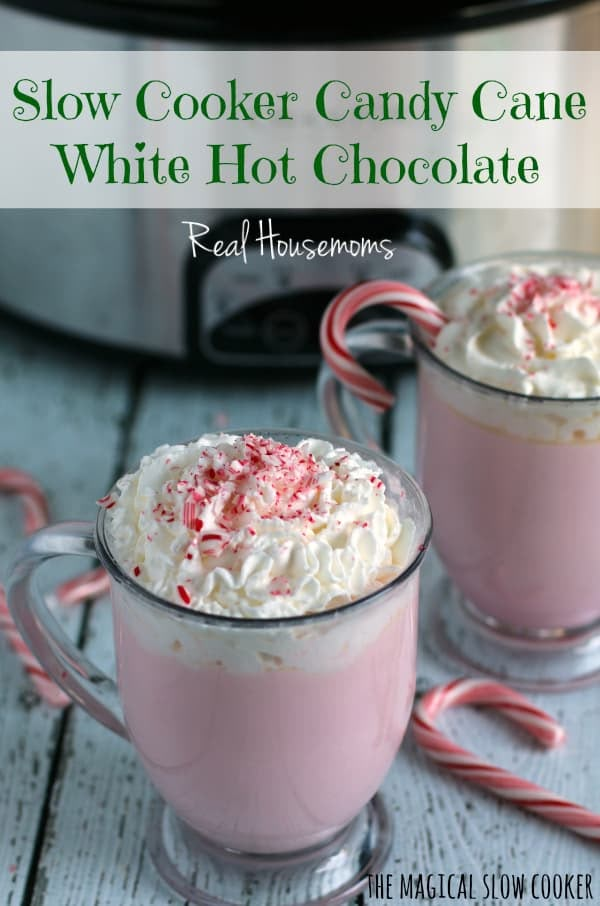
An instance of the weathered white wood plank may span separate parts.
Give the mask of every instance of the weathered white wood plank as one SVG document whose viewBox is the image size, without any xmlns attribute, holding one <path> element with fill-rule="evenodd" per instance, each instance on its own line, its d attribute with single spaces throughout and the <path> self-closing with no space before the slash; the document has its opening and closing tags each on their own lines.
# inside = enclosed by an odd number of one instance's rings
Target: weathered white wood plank
<svg viewBox="0 0 600 906">
<path fill-rule="evenodd" d="M 98 364 L 91 367 L 88 359 L 70 347 L 59 347 L 50 339 L 29 337 L 26 332 L 0 323 L 0 465 L 16 466 L 30 471 L 47 491 L 53 519 L 90 518 L 94 512 L 94 499 L 110 479 L 120 432 L 119 425 L 127 404 L 126 375 L 123 369 Z M 16 658 L 0 638 L 0 815 L 3 823 L 0 833 L 0 902 L 12 906 L 20 904 L 33 854 L 60 715 L 38 702 Z M 0 496 L 0 566 L 2 579 L 10 555 L 21 534 L 21 512 L 16 500 Z M 63 620 L 69 631 L 75 633 L 81 621 L 81 609 L 73 609 Z M 81 563 L 69 566 L 69 572 L 81 567 Z M 64 574 L 64 568 L 52 575 Z"/>
<path fill-rule="evenodd" d="M 75 713 L 68 731 L 67 750 L 55 790 L 34 903 L 38 906 L 82 906 L 91 903 L 103 906 L 176 904 L 156 878 L 143 847 L 143 834 L 151 792 L 127 745 L 95 725 L 83 713 Z M 596 848 L 438 772 L 417 752 L 409 735 L 383 788 L 395 815 L 396 833 L 388 868 L 398 878 L 400 873 L 473 872 L 476 896 L 483 896 L 483 873 L 548 871 L 592 873 L 595 894 L 599 884 Z M 312 394 L 300 385 L 235 387 L 212 383 L 210 390 L 175 379 L 154 380 L 144 396 L 135 427 L 130 462 L 160 442 L 193 436 L 202 430 L 292 424 L 314 430 L 325 426 L 316 422 Z M 542 754 L 521 735 L 492 717 L 468 711 L 453 713 L 445 718 L 455 737 L 482 754 L 561 793 L 600 809 L 600 776 L 593 758 L 593 726 L 598 724 L 600 705 L 596 689 L 560 697 L 535 697 L 564 721 L 571 737 L 566 749 Z M 395 458 L 411 469 L 411 406 L 415 387 L 402 383 L 392 426 Z M 87 650 L 105 666 L 111 661 L 110 616 L 101 602 L 95 607 Z M 421 647 L 419 667 L 421 685 L 427 685 L 451 675 Z M 440 567 L 431 555 L 423 575 L 424 600 Z"/>
<path fill-rule="evenodd" d="M 383 789 L 395 811 L 396 828 L 393 848 L 387 870 L 395 874 L 469 872 L 474 874 L 475 895 L 484 899 L 483 874 L 549 872 L 554 873 L 591 873 L 594 898 L 600 897 L 600 877 L 598 847 L 521 811 L 432 767 L 417 749 L 409 733 Z M 529 738 L 493 715 L 462 709 L 445 715 L 445 726 L 458 742 L 510 770 L 564 796 L 600 812 L 600 761 L 597 756 L 597 730 L 600 723 L 600 694 L 597 687 L 561 695 L 532 695 L 534 701 L 562 720 L 568 732 L 567 745 L 553 752 L 541 751 Z M 391 421 L 392 454 L 409 469 L 415 463 L 410 451 L 415 433 L 415 378 L 401 380 L 397 388 L 398 403 Z M 458 675 L 431 655 L 427 647 L 426 621 L 422 619 L 418 668 L 420 690 Z M 422 572 L 422 616 L 426 616 L 433 588 L 442 568 L 434 553 L 429 554 Z M 527 904 L 533 903 L 530 892 L 522 901 Z M 563 901 L 552 897 L 551 903 Z"/>
<path fill-rule="evenodd" d="M 207 431 L 243 429 L 257 429 L 296 428 L 327 432 L 327 427 L 317 405 L 313 378 L 309 376 L 291 379 L 279 372 L 256 374 L 247 371 L 232 381 L 209 376 L 192 380 L 179 377 L 162 377 L 150 383 L 141 405 L 130 458 L 133 464 L 143 454 L 161 443 L 184 441 Z"/>
<path fill-rule="evenodd" d="M 51 807 L 50 825 L 42 855 L 34 906 L 156 906 L 182 902 L 170 896 L 156 875 L 145 850 L 144 838 L 152 792 L 128 745 L 99 726 L 82 713 L 77 713 L 69 725 L 66 750 Z M 292 381 L 276 374 L 267 380 L 249 375 L 235 383 L 161 376 L 149 382 L 144 391 L 133 431 L 129 462 L 132 467 L 144 453 L 162 443 L 189 439 L 205 431 L 238 428 L 300 427 L 309 432 L 327 429 L 318 411 L 311 378 Z M 107 669 L 112 659 L 111 621 L 103 602 L 98 602 L 94 608 L 86 651 Z M 249 896 L 249 906 L 261 906 L 254 896 Z"/>
</svg>

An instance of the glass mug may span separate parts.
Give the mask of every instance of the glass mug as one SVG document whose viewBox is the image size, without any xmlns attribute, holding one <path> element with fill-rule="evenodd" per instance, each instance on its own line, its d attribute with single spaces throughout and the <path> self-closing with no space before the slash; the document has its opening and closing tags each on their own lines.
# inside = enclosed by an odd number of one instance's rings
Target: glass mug
<svg viewBox="0 0 600 906">
<path fill-rule="evenodd" d="M 248 619 L 213 616 L 160 599 L 125 574 L 111 551 L 106 529 L 107 511 L 100 509 L 96 524 L 66 523 L 41 530 L 26 540 L 9 576 L 8 599 L 14 619 L 35 656 L 61 687 L 96 719 L 131 742 L 162 801 L 154 810 L 147 839 L 154 862 L 165 881 L 194 903 L 246 903 L 248 884 L 270 884 L 275 871 L 282 890 L 277 903 L 343 903 L 365 885 L 368 874 L 381 866 L 390 848 L 390 819 L 379 796 L 375 796 L 403 738 L 412 707 L 416 677 L 417 610 L 419 569 L 429 542 L 431 527 L 429 506 L 418 484 L 387 458 L 350 442 L 343 445 L 380 465 L 390 500 L 415 524 L 415 542 L 407 566 L 392 582 L 359 600 L 321 613 L 282 619 Z M 110 575 L 118 679 L 116 684 L 85 657 L 63 634 L 36 587 L 35 574 L 40 563 L 62 554 L 96 555 Z M 298 443 L 306 433 L 263 431 L 283 443 Z"/>
<path fill-rule="evenodd" d="M 417 476 L 430 502 L 434 521 L 434 546 L 449 578 L 439 583 L 432 604 L 434 612 L 427 631 L 431 645 L 456 661 L 489 675 L 506 677 L 526 688 L 562 688 L 600 679 L 600 557 L 597 552 L 600 505 L 600 398 L 560 399 L 528 396 L 491 387 L 455 371 L 436 356 L 427 335 L 414 325 L 391 319 L 363 324 L 347 334 L 350 348 L 357 354 L 379 350 L 404 359 L 415 356 L 418 371 Z M 504 281 L 514 266 L 557 265 L 567 271 L 584 267 L 600 272 L 600 257 L 558 253 L 515 253 L 479 261 L 445 272 L 426 291 L 442 308 L 452 296 L 483 290 Z M 340 436 L 365 436 L 356 408 L 349 417 L 346 394 L 326 367 L 320 377 L 321 400 L 332 429 Z"/>
</svg>

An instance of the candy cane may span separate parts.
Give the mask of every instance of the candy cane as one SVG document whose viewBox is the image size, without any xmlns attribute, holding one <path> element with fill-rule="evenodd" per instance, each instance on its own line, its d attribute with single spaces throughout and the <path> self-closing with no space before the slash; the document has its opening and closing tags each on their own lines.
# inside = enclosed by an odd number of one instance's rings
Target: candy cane
<svg viewBox="0 0 600 906">
<path fill-rule="evenodd" d="M 320 345 L 325 359 L 335 374 L 353 393 L 378 411 L 385 411 L 393 404 L 394 396 L 351 356 L 345 338 L 345 330 L 350 320 L 360 311 L 370 306 L 384 304 L 402 312 L 431 335 L 435 336 L 448 319 L 435 303 L 417 289 L 396 281 L 376 280 L 352 286 L 338 294 L 325 311 L 320 328 Z"/>
<path fill-rule="evenodd" d="M 26 646 L 13 620 L 7 605 L 4 591 L 0 586 L 0 630 L 21 661 L 34 686 L 42 698 L 52 706 L 63 707 L 70 703 L 70 699 L 48 676 Z M 24 510 L 24 528 L 27 535 L 47 525 L 48 520 L 48 508 L 45 496 L 39 485 L 27 474 L 19 470 L 10 468 L 0 468 L 0 492 L 18 495 Z M 103 569 L 96 569 L 61 584 L 54 595 L 61 605 L 73 604 L 98 597 L 106 593 L 108 589 L 108 577 Z"/>
<path fill-rule="evenodd" d="M 70 703 L 70 699 L 48 676 L 31 653 L 17 630 L 7 605 L 4 591 L 0 587 L 0 629 L 11 647 L 17 655 L 41 698 L 54 707 L 64 707 Z"/>
<path fill-rule="evenodd" d="M 93 600 L 109 593 L 110 581 L 107 572 L 102 568 L 97 568 L 82 574 L 59 585 L 56 591 L 56 597 L 61 605 L 68 605 L 77 604 L 87 600 Z"/>
<path fill-rule="evenodd" d="M 479 785 L 517 805 L 583 836 L 600 842 L 600 816 L 575 803 L 558 796 L 531 782 L 520 778 L 505 770 L 495 766 L 458 746 L 435 727 L 435 720 L 442 712 L 457 705 L 470 704 L 490 706 L 524 728 L 545 747 L 554 747 L 565 739 L 564 729 L 550 716 L 513 690 L 498 683 L 485 680 L 459 679 L 445 685 L 436 687 L 424 695 L 415 707 L 412 720 L 416 741 L 436 763 L 463 778 Z"/>
<path fill-rule="evenodd" d="M 27 535 L 46 525 L 48 521 L 48 510 L 46 498 L 40 487 L 29 475 L 16 469 L 8 468 L 0 468 L 0 491 L 4 493 L 12 493 L 18 496 L 24 509 L 24 528 Z"/>
</svg>

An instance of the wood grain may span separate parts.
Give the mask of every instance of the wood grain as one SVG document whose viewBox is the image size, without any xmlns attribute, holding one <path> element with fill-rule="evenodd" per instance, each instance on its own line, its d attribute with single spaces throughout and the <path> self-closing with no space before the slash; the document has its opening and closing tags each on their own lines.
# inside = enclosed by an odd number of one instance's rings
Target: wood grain
<svg viewBox="0 0 600 906">
<path fill-rule="evenodd" d="M 31 903 L 38 906 L 172 906 L 182 902 L 169 894 L 155 874 L 144 847 L 144 834 L 152 792 L 129 746 L 74 708 L 69 717 L 45 826 Z M 383 787 L 395 820 L 395 839 L 387 869 L 398 879 L 401 873 L 472 872 L 480 903 L 483 873 L 590 872 L 596 896 L 600 885 L 597 848 L 441 773 L 427 762 L 408 735 Z M 47 397 L 39 397 L 37 384 L 24 374 L 25 349 L 14 348 L 11 372 L 19 389 L 13 400 L 12 388 L 0 401 L 0 414 L 10 418 L 14 408 L 35 406 L 35 418 L 49 436 L 47 449 L 30 450 L 31 418 L 6 445 L 5 456 L 38 472 L 45 466 L 50 470 L 54 512 L 60 517 L 92 515 L 94 497 L 107 485 L 119 442 L 118 419 L 127 401 L 123 375 L 113 376 L 102 399 L 97 365 L 83 378 L 75 366 L 41 357 L 37 382 L 47 384 Z M 327 429 L 319 415 L 310 380 L 225 380 L 180 378 L 163 373 L 143 385 L 133 424 L 128 424 L 125 460 L 132 467 L 143 453 L 166 441 L 184 440 L 205 431 L 241 427 L 296 426 L 310 431 Z M 19 861 L 17 872 L 0 874 L 0 901 L 20 906 L 49 773 L 58 720 L 39 705 L 28 710 L 23 694 L 26 684 L 13 658 L 0 659 L 1 730 L 0 807 L 11 832 L 0 837 L 0 856 L 7 869 Z M 600 763 L 595 756 L 595 728 L 600 718 L 600 700 L 596 688 L 563 696 L 534 696 L 536 700 L 566 724 L 570 740 L 561 751 L 541 753 L 529 740 L 493 716 L 469 710 L 451 712 L 443 718 L 449 733 L 481 754 L 593 808 L 600 809 Z M 409 470 L 414 470 L 415 380 L 406 376 L 398 387 L 398 403 L 389 424 L 392 454 Z M 105 669 L 112 669 L 112 630 L 108 602 L 98 602 L 93 608 L 85 640 L 86 651 Z M 448 678 L 454 672 L 427 649 L 427 626 L 422 624 L 419 657 L 419 689 Z M 426 615 L 442 567 L 431 552 L 422 573 L 422 617 Z M 68 463 L 53 424 L 57 416 L 70 424 L 66 434 L 73 449 L 88 451 L 85 476 L 78 456 Z M 14 533 L 15 508 L 9 501 L 0 510 L 0 546 Z M 276 888 L 263 904 L 249 893 L 249 906 L 277 906 Z M 110 453 L 93 427 L 99 420 L 110 437 Z M 73 475 L 78 491 L 70 491 Z M 534 904 L 529 895 L 521 902 Z"/>
<path fill-rule="evenodd" d="M 0 464 L 28 469 L 47 491 L 53 519 L 90 518 L 94 511 L 94 499 L 110 478 L 120 435 L 120 421 L 127 406 L 126 373 L 121 369 L 99 365 L 91 369 L 87 360 L 75 354 L 67 355 L 48 341 L 26 337 L 23 331 L 3 326 L 0 338 Z M 12 906 L 20 905 L 30 872 L 56 743 L 61 729 L 62 714 L 39 703 L 16 659 L 0 639 L 0 814 L 3 822 L 0 837 L 0 902 Z M 0 566 L 4 572 L 21 533 L 21 515 L 15 499 L 0 499 Z M 64 623 L 71 634 L 77 634 L 83 611 L 74 609 L 64 615 Z M 65 574 L 65 567 L 53 571 L 49 579 Z"/>
</svg>

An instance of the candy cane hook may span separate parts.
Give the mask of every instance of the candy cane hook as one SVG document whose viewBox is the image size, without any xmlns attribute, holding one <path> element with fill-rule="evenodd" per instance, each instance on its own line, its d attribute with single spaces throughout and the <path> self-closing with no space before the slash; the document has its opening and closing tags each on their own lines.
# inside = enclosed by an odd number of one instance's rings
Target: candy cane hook
<svg viewBox="0 0 600 906">
<path fill-rule="evenodd" d="M 394 396 L 353 358 L 346 343 L 345 332 L 349 321 L 360 311 L 370 306 L 383 304 L 403 313 L 429 334 L 435 336 L 448 320 L 446 316 L 433 301 L 417 289 L 396 281 L 376 280 L 352 286 L 338 294 L 325 311 L 320 328 L 320 343 L 324 358 L 338 378 L 357 396 L 378 411 L 385 411 L 393 404 Z"/>
<path fill-rule="evenodd" d="M 437 764 L 461 777 L 485 788 L 500 797 L 587 838 L 600 842 L 600 816 L 577 804 L 556 795 L 533 783 L 495 766 L 457 745 L 435 726 L 436 718 L 444 711 L 454 706 L 467 704 L 488 706 L 496 710 L 525 729 L 545 747 L 554 747 L 565 740 L 565 730 L 549 715 L 535 706 L 519 693 L 501 684 L 492 681 L 475 679 L 459 679 L 444 685 L 433 688 L 423 696 L 414 709 L 412 724 L 417 743 Z"/>
<path fill-rule="evenodd" d="M 19 658 L 41 698 L 51 705 L 57 707 L 64 707 L 70 703 L 70 699 L 48 676 L 28 649 L 15 624 L 7 605 L 4 591 L 0 586 L 0 630 L 7 640 L 9 645 Z M 40 486 L 26 473 L 20 470 L 11 468 L 0 468 L 0 493 L 11 493 L 18 497 L 23 507 L 25 533 L 29 534 L 45 526 L 48 521 L 48 507 L 46 498 Z M 96 569 L 68 581 L 57 587 L 55 597 L 61 605 L 73 604 L 101 596 L 108 591 L 108 577 L 103 569 Z"/>
</svg>

